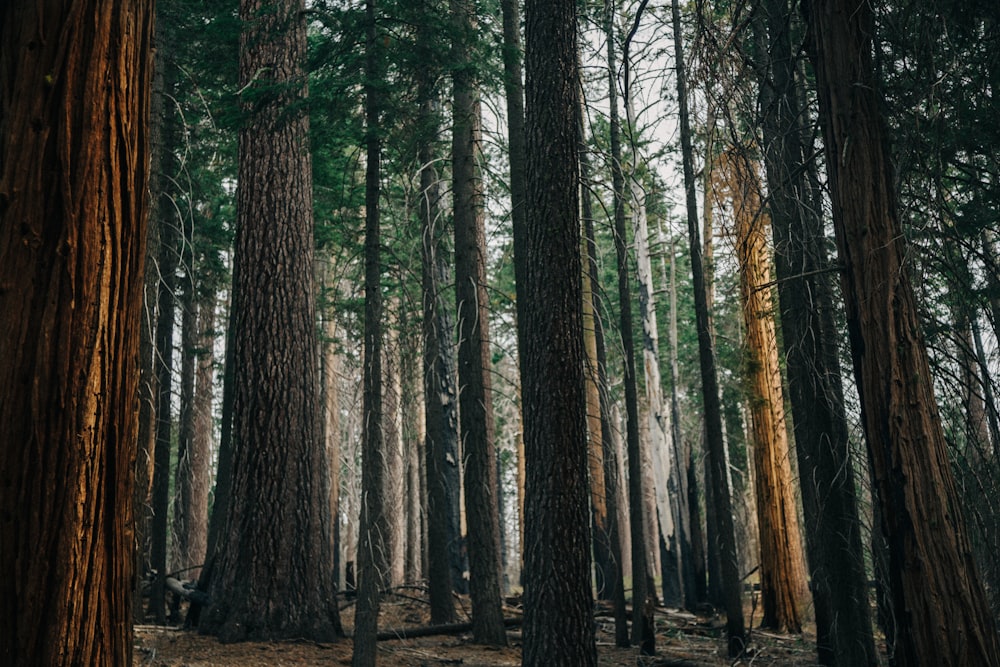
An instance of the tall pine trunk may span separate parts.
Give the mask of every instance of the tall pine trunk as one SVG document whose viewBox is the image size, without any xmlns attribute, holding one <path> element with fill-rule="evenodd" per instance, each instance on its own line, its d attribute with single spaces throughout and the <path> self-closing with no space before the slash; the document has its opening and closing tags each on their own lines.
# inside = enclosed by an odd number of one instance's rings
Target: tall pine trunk
<svg viewBox="0 0 1000 667">
<path fill-rule="evenodd" d="M 591 478 L 592 512 L 592 525 L 594 544 L 595 574 L 598 598 L 612 602 L 614 610 L 616 643 L 621 647 L 630 646 L 622 567 L 623 561 L 619 517 L 620 511 L 618 475 L 618 458 L 614 440 L 607 372 L 607 356 L 603 322 L 600 314 L 601 292 L 590 180 L 591 165 L 585 139 L 583 107 L 581 103 L 581 114 L 578 121 L 580 148 L 581 213 L 583 218 L 584 284 L 584 311 L 585 349 L 588 357 L 587 378 L 596 390 L 598 417 L 596 425 L 591 415 L 594 408 L 588 393 L 588 437 L 592 439 L 594 435 L 590 430 L 597 427 L 600 439 L 602 471 L 598 482 Z M 594 501 L 594 496 L 599 494 L 600 502 Z M 603 504 L 603 514 L 596 509 Z M 588 329 L 588 316 L 592 330 Z M 591 466 L 595 457 L 591 453 Z"/>
<path fill-rule="evenodd" d="M 740 270 L 740 292 L 746 336 L 744 356 L 750 418 L 756 504 L 760 546 L 760 574 L 762 613 L 761 626 L 783 632 L 801 633 L 805 600 L 808 595 L 796 499 L 793 489 L 791 463 L 784 407 L 784 398 L 771 290 L 770 258 L 765 234 L 769 221 L 761 206 L 760 183 L 756 164 L 734 147 L 724 155 L 725 181 L 730 191 L 725 193 L 733 205 L 736 234 L 735 248 Z"/>
<path fill-rule="evenodd" d="M 364 248 L 365 290 L 362 431 L 362 473 L 357 564 L 357 596 L 352 667 L 374 667 L 376 663 L 378 620 L 381 598 L 380 590 L 388 564 L 385 551 L 385 537 L 388 532 L 388 519 L 383 496 L 386 461 L 383 429 L 382 346 L 383 304 L 381 289 L 381 239 L 380 216 L 381 141 L 380 137 L 382 53 L 378 47 L 377 13 L 376 0 L 366 0 L 365 117 L 366 121 L 365 230 Z"/>
<path fill-rule="evenodd" d="M 150 523 L 150 561 L 153 577 L 149 600 L 149 609 L 158 624 L 166 623 L 166 594 L 165 581 L 168 563 L 168 521 L 170 498 L 170 470 L 173 424 L 171 405 L 173 384 L 173 358 L 176 296 L 182 222 L 173 203 L 169 185 L 175 182 L 178 167 L 176 153 L 179 142 L 179 121 L 169 96 L 176 77 L 176 69 L 169 61 L 171 36 L 163 22 L 158 22 L 156 30 L 157 54 L 162 49 L 164 56 L 156 59 L 156 65 L 163 70 L 163 90 L 153 92 L 165 98 L 154 103 L 160 114 L 159 144 L 152 169 L 159 172 L 156 181 L 164 188 L 150 195 L 159 199 L 155 209 L 160 215 L 150 223 L 157 226 L 159 239 L 157 267 L 160 278 L 157 288 L 156 328 L 154 338 L 156 387 L 155 442 L 152 489 L 152 519 Z"/>
<path fill-rule="evenodd" d="M 951 469 L 907 267 L 887 138 L 872 61 L 873 7 L 857 0 L 814 0 L 806 4 L 816 74 L 834 220 L 854 366 L 877 498 L 881 511 L 881 529 L 889 542 L 889 591 L 895 623 L 895 641 L 890 650 L 898 665 L 1000 665 L 1000 642 L 973 559 L 968 536 Z"/>
<path fill-rule="evenodd" d="M 239 187 L 237 193 L 237 226 L 232 312 L 233 411 L 231 496 L 210 591 L 212 603 L 201 628 L 225 641 L 298 637 L 328 642 L 340 635 L 339 611 L 335 603 L 330 553 L 329 476 L 320 427 L 316 318 L 314 287 L 311 163 L 308 147 L 307 92 L 304 69 L 306 34 L 301 2 L 291 0 L 275 5 L 243 0 L 239 9 L 244 28 L 241 38 L 240 73 L 244 119 L 239 135 Z"/>
<path fill-rule="evenodd" d="M 626 445 L 628 462 L 629 506 L 633 590 L 632 643 L 638 646 L 652 639 L 648 632 L 650 626 L 644 614 L 651 587 L 645 532 L 645 500 L 641 451 L 632 318 L 632 313 L 625 217 L 625 178 L 622 164 L 621 129 L 617 93 L 617 64 L 614 24 L 617 13 L 616 0 L 608 0 L 605 4 L 605 30 L 607 37 L 607 54 L 609 77 L 610 130 L 615 246 L 616 250 L 620 315 L 620 333 L 623 348 L 626 415 Z"/>
<path fill-rule="evenodd" d="M 486 259 L 483 187 L 479 164 L 481 157 L 481 113 L 478 86 L 471 59 L 476 29 L 475 3 L 470 0 L 451 0 L 450 5 L 456 35 L 452 51 L 455 67 L 453 74 L 453 192 L 454 208 L 456 305 L 458 312 L 458 360 L 460 428 L 465 469 L 464 487 L 468 524 L 469 584 L 472 607 L 473 636 L 477 643 L 503 645 L 507 643 L 501 605 L 501 565 L 498 490 L 492 397 L 489 303 L 486 280 Z"/>
<path fill-rule="evenodd" d="M 757 51 L 770 54 L 767 63 L 758 63 L 764 162 L 769 192 L 768 209 L 771 216 L 775 266 L 796 453 L 798 462 L 808 565 L 816 624 L 818 660 L 821 664 L 864 667 L 876 663 L 853 464 L 849 452 L 849 435 L 838 354 L 831 279 L 822 272 L 829 270 L 822 220 L 807 194 L 811 191 L 806 164 L 796 67 L 789 31 L 790 11 L 786 0 L 766 0 L 755 18 Z"/>
<path fill-rule="evenodd" d="M 690 124 L 687 103 L 687 91 L 678 0 L 672 0 L 672 11 L 678 95 L 680 110 L 680 128 L 689 238 L 703 400 L 706 429 L 706 442 L 711 473 L 711 487 L 705 492 L 712 494 L 716 516 L 722 591 L 727 621 L 728 653 L 732 656 L 739 655 L 746 641 L 741 592 L 742 584 L 739 573 L 724 439 L 714 343 L 711 331 L 711 316 L 699 237 Z"/>
<path fill-rule="evenodd" d="M 526 491 L 524 665 L 589 667 L 597 664 L 591 581 L 588 463 L 581 277 L 582 273 L 578 167 L 579 80 L 575 0 L 529 0 L 526 7 L 526 135 L 529 147 L 527 166 L 527 218 L 525 254 L 514 259 L 522 264 L 523 283 L 518 283 L 518 300 L 522 302 L 519 337 L 525 343 L 522 380 L 527 487 Z"/>
</svg>

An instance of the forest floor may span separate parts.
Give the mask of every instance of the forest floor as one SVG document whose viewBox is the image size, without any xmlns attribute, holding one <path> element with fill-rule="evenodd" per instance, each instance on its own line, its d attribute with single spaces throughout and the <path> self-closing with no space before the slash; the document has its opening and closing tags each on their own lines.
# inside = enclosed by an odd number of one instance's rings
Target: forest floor
<svg viewBox="0 0 1000 667">
<path fill-rule="evenodd" d="M 614 624 L 610 614 L 598 614 L 597 621 L 599 667 L 667 667 L 762 666 L 793 667 L 815 665 L 815 637 L 807 631 L 804 635 L 781 635 L 753 629 L 746 654 L 735 660 L 726 657 L 723 620 L 716 616 L 696 615 L 672 609 L 657 608 L 656 613 L 656 656 L 641 657 L 637 648 L 615 647 Z M 135 631 L 135 665 L 145 667 L 279 667 L 303 665 L 351 665 L 351 639 L 330 643 L 300 641 L 253 642 L 221 645 L 215 638 L 175 627 L 147 625 L 137 625 Z M 407 639 L 379 640 L 379 664 L 395 667 L 434 667 L 448 665 L 462 665 L 466 667 L 520 667 L 522 632 L 515 626 L 508 633 L 510 647 L 499 649 L 472 644 L 469 632 Z M 391 596 L 382 602 L 379 630 L 422 627 L 428 624 L 427 604 L 414 597 Z M 341 612 L 346 634 L 352 633 L 353 607 L 346 607 Z M 749 620 L 752 610 L 749 606 L 746 611 Z M 468 611 L 468 602 L 465 598 L 463 608 Z"/>
</svg>

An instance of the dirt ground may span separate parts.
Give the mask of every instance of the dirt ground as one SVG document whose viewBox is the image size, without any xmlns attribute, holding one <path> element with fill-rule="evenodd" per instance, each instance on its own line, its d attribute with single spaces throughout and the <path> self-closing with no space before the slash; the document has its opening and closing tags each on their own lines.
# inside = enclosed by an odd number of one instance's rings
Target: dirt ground
<svg viewBox="0 0 1000 667">
<path fill-rule="evenodd" d="M 787 636 L 753 630 L 746 654 L 735 661 L 726 657 L 722 623 L 717 617 L 695 615 L 680 611 L 660 608 L 656 613 L 656 657 L 641 657 L 636 648 L 622 649 L 614 646 L 614 624 L 609 615 L 598 614 L 597 620 L 599 665 L 603 667 L 703 667 L 729 665 L 806 666 L 815 664 L 814 637 L 807 633 L 801 636 Z M 350 638 L 326 645 L 308 641 L 259 642 L 223 645 L 214 638 L 174 627 L 140 625 L 135 628 L 135 665 L 154 667 L 277 667 L 307 665 L 350 665 L 352 648 Z M 435 667 L 441 665 L 462 665 L 466 667 L 520 667 L 522 633 L 515 627 L 509 631 L 510 648 L 498 649 L 475 645 L 468 634 L 434 636 L 411 639 L 379 641 L 379 664 L 394 667 Z M 383 602 L 379 631 L 427 625 L 427 605 L 409 593 L 407 597 L 393 596 Z M 353 608 L 348 606 L 341 611 L 346 634 L 352 632 Z M 461 605 L 467 613 L 468 599 Z M 513 616 L 519 610 L 507 609 Z"/>
</svg>

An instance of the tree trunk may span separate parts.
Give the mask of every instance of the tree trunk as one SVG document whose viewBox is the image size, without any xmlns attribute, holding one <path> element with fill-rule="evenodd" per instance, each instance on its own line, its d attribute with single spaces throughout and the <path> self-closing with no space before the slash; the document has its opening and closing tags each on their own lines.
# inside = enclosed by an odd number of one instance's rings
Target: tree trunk
<svg viewBox="0 0 1000 667">
<path fill-rule="evenodd" d="M 184 285 L 180 303 L 181 315 L 180 378 L 179 382 L 180 406 L 178 415 L 177 454 L 174 475 L 174 485 L 170 556 L 168 560 L 168 573 L 178 572 L 196 563 L 189 560 L 189 527 L 191 523 L 193 475 L 192 455 L 194 431 L 195 352 L 197 342 L 197 312 L 192 288 L 191 259 L 190 254 L 186 259 L 183 281 Z M 190 232 L 186 231 L 185 247 L 190 248 Z M 172 607 L 171 616 L 176 606 L 176 602 Z"/>
<path fill-rule="evenodd" d="M 417 337 L 407 335 L 403 372 L 404 384 L 404 416 L 405 504 L 408 516 L 405 527 L 405 537 L 404 582 L 426 580 L 423 563 L 426 508 L 424 488 L 422 482 L 422 461 L 427 460 L 423 450 L 426 435 L 423 417 L 425 411 L 420 368 L 419 353 L 414 354 L 414 346 L 421 344 Z"/>
<path fill-rule="evenodd" d="M 583 265 L 582 284 L 583 306 L 582 312 L 585 356 L 585 379 L 587 414 L 587 443 L 590 486 L 592 529 L 594 538 L 595 580 L 597 594 L 600 599 L 610 599 L 607 595 L 615 590 L 616 583 L 606 581 L 612 569 L 608 522 L 609 518 L 607 505 L 601 403 L 600 396 L 601 388 L 597 348 L 597 303 L 594 287 L 596 273 L 591 273 L 590 265 L 588 261 Z M 587 202 L 583 207 L 587 220 L 584 224 L 593 227 Z M 584 238 L 584 253 L 590 239 Z M 586 182 L 586 177 L 581 177 L 581 182 Z M 581 173 L 584 162 L 581 158 Z M 582 196 L 587 200 L 587 193 Z"/>
<path fill-rule="evenodd" d="M 746 334 L 745 357 L 749 409 L 752 427 L 753 466 L 760 548 L 760 572 L 762 613 L 761 626 L 781 632 L 802 633 L 803 605 L 808 594 L 789 450 L 771 288 L 770 261 L 765 233 L 769 221 L 761 206 L 759 178 L 756 165 L 733 147 L 724 157 L 725 180 L 730 191 L 723 193 L 732 202 L 736 232 L 736 252 L 739 265 L 741 301 Z"/>
<path fill-rule="evenodd" d="M 690 126 L 688 115 L 686 82 L 678 1 L 672 0 L 672 12 L 677 75 L 678 98 L 680 106 L 680 127 L 691 261 L 706 431 L 706 441 L 712 481 L 710 489 L 715 506 L 724 604 L 727 617 L 728 650 L 731 657 L 742 652 L 745 642 L 745 634 L 741 590 L 742 584 L 739 576 L 727 466 L 717 374 L 714 343 L 711 331 L 711 314 L 702 260 L 702 250 L 699 238 Z"/>
<path fill-rule="evenodd" d="M 679 575 L 680 591 L 684 607 L 693 610 L 698 604 L 697 576 L 699 567 L 704 570 L 703 558 L 697 561 L 704 552 L 700 543 L 695 547 L 693 540 L 695 532 L 692 528 L 692 515 L 699 516 L 697 504 L 697 491 L 694 495 L 695 501 L 692 509 L 688 473 L 688 449 L 685 445 L 681 428 L 681 416 L 679 386 L 676 268 L 677 259 L 673 237 L 667 244 L 663 234 L 663 220 L 657 230 L 664 255 L 669 251 L 669 278 L 664 258 L 664 281 L 669 293 L 669 329 L 671 392 L 670 404 L 672 431 L 672 449 L 671 454 L 673 458 L 672 481 L 677 511 L 678 546 L 680 557 Z M 701 540 L 700 523 L 697 528 L 697 537 Z"/>
<path fill-rule="evenodd" d="M 157 53 L 163 52 L 164 56 L 156 59 L 156 65 L 163 70 L 163 91 L 154 91 L 163 94 L 166 101 L 157 101 L 155 106 L 162 114 L 159 120 L 161 145 L 153 169 L 158 171 L 157 180 L 164 188 L 150 195 L 159 199 L 155 209 L 160 215 L 151 221 L 160 230 L 157 267 L 160 280 L 157 290 L 157 311 L 155 342 L 156 375 L 155 444 L 152 490 L 152 519 L 150 528 L 152 583 L 148 606 L 157 624 L 166 623 L 165 581 L 168 563 L 168 520 L 170 500 L 170 470 L 173 422 L 171 413 L 175 313 L 181 222 L 168 185 L 175 182 L 178 168 L 176 154 L 179 141 L 178 119 L 169 95 L 176 77 L 176 68 L 169 61 L 171 39 L 162 22 L 158 22 L 156 30 Z"/>
<path fill-rule="evenodd" d="M 678 562 L 675 542 L 675 529 L 674 514 L 668 488 L 668 481 L 671 475 L 672 428 L 668 408 L 663 398 L 659 361 L 658 331 L 649 245 L 649 234 L 645 200 L 646 194 L 639 180 L 638 168 L 642 158 L 636 144 L 636 121 L 630 94 L 630 88 L 626 83 L 625 94 L 625 105 L 630 136 L 632 171 L 629 178 L 631 200 L 633 241 L 636 249 L 636 269 L 639 292 L 639 310 L 642 322 L 643 338 L 643 358 L 649 439 L 646 453 L 652 464 L 644 470 L 651 472 L 654 503 L 653 508 L 654 543 L 664 542 L 664 556 L 669 560 L 658 569 L 669 576 L 661 581 L 670 604 L 676 604 Z M 655 540 L 657 525 L 659 540 Z"/>
<path fill-rule="evenodd" d="M 312 199 L 304 64 L 306 35 L 301 3 L 294 0 L 264 8 L 252 0 L 242 0 L 239 13 L 245 25 L 241 40 L 240 67 L 244 120 L 239 133 L 239 179 L 232 314 L 234 379 L 231 500 L 210 590 L 212 602 L 201 628 L 226 642 L 297 637 L 329 642 L 341 634 L 331 575 L 329 497 L 329 476 L 320 427 L 314 284 Z"/>
<path fill-rule="evenodd" d="M 340 395 L 339 386 L 341 366 L 340 358 L 337 353 L 337 332 L 336 319 L 332 307 L 328 304 L 321 318 L 323 335 L 320 346 L 322 363 L 321 369 L 322 385 L 321 389 L 323 408 L 323 430 L 326 453 L 330 472 L 330 498 L 329 502 L 332 528 L 331 539 L 333 551 L 332 560 L 334 583 L 338 591 L 343 591 L 343 553 L 340 526 L 341 505 L 340 500 L 341 470 L 342 460 L 341 451 L 342 431 L 340 415 Z M 327 259 L 324 274 L 324 293 L 335 293 L 336 285 L 332 281 L 332 262 Z"/>
<path fill-rule="evenodd" d="M 387 514 L 387 532 L 384 537 L 384 548 L 388 566 L 381 574 L 381 585 L 384 590 L 403 583 L 404 575 L 405 536 L 407 513 L 403 508 L 405 484 L 404 473 L 402 403 L 401 351 L 399 335 L 400 321 L 399 317 L 400 301 L 396 296 L 389 296 L 389 307 L 383 310 L 382 384 L 383 390 L 382 426 L 385 463 L 385 475 L 381 492 L 385 508 L 396 508 Z"/>
<path fill-rule="evenodd" d="M 891 652 L 899 665 L 933 664 L 1000 665 L 1000 640 L 972 559 L 970 545 L 949 462 L 913 293 L 904 259 L 906 251 L 899 225 L 895 186 L 872 61 L 872 6 L 856 0 L 815 0 L 806 5 L 812 38 L 836 235 L 853 361 L 884 534 L 889 541 L 891 602 L 895 616 L 896 640 Z"/>
<path fill-rule="evenodd" d="M 357 565 L 358 570 L 352 667 L 374 667 L 376 663 L 378 619 L 381 599 L 380 588 L 387 563 L 384 540 L 388 530 L 388 519 L 383 496 L 386 467 L 383 427 L 382 354 L 382 323 L 380 197 L 381 158 L 380 120 L 382 102 L 379 84 L 383 70 L 383 54 L 378 47 L 377 12 L 375 0 L 366 0 L 366 29 L 365 102 L 367 154 L 365 184 L 365 292 L 362 429 L 362 474 Z"/>
<path fill-rule="evenodd" d="M 95 1 L 79 3 L 3 3 L 0 12 L 0 174 L 0 448 L 0 663 L 13 666 L 132 665 L 133 480 L 138 420 L 139 342 L 146 235 L 147 143 L 151 58 L 152 2 Z"/>
<path fill-rule="evenodd" d="M 706 300 L 709 310 L 709 334 L 714 344 L 715 332 L 711 312 L 714 308 L 714 210 L 716 197 L 714 193 L 716 138 L 716 127 L 715 108 L 709 99 L 705 136 L 706 147 L 702 179 L 704 192 L 703 196 L 702 249 L 704 281 L 706 292 Z M 725 600 L 719 548 L 717 511 L 714 498 L 712 476 L 712 459 L 707 442 L 707 427 L 703 422 L 702 441 L 704 454 L 705 521 L 707 600 L 713 605 L 724 606 Z M 724 439 L 725 452 L 728 462 L 728 445 Z"/>
<path fill-rule="evenodd" d="M 613 431 L 607 372 L 607 357 L 603 322 L 600 316 L 600 287 L 597 248 L 590 183 L 591 164 L 585 141 L 583 104 L 578 122 L 580 147 L 580 172 L 584 242 L 584 321 L 585 347 L 588 359 L 587 373 L 588 383 L 592 381 L 597 393 L 598 424 L 600 439 L 602 468 L 599 483 L 591 479 L 592 499 L 597 491 L 604 511 L 600 513 L 592 500 L 592 522 L 597 593 L 599 599 L 611 601 L 614 606 L 616 644 L 621 647 L 630 646 L 622 569 L 623 559 L 619 517 L 620 511 L 618 473 L 619 466 Z M 589 430 L 593 428 L 591 398 L 588 393 L 588 436 L 593 437 Z M 591 335 L 587 325 L 589 316 L 592 327 L 593 348 L 590 341 Z"/>
<path fill-rule="evenodd" d="M 522 303 L 521 333 L 525 373 L 522 380 L 526 466 L 525 602 L 523 664 L 583 667 L 597 665 L 591 581 L 588 463 L 581 278 L 582 274 L 578 168 L 579 75 L 578 70 L 576 4 L 573 0 L 548 1 L 530 0 L 526 6 L 526 139 L 533 150 L 528 152 L 526 254 L 514 260 L 522 264 L 523 284 L 518 284 L 518 301 Z"/>
<path fill-rule="evenodd" d="M 421 167 L 421 195 L 419 209 L 422 231 L 423 357 L 425 405 L 428 533 L 427 538 L 428 582 L 432 624 L 454 623 L 453 581 L 461 577 L 459 510 L 459 470 L 455 374 L 451 337 L 452 323 L 442 290 L 450 278 L 439 206 L 440 190 L 438 175 L 434 167 L 433 142 L 439 128 L 432 83 L 426 76 L 417 82 L 421 105 L 421 140 L 419 160 Z M 426 31 L 420 33 L 419 40 L 430 39 Z"/>
<path fill-rule="evenodd" d="M 193 436 L 191 444 L 192 477 L 189 534 L 189 559 L 191 566 L 204 564 L 207 556 L 207 542 L 209 507 L 209 494 L 211 485 L 214 430 L 213 406 L 214 388 L 214 375 L 215 313 L 217 297 L 214 290 L 207 289 L 198 297 L 198 333 L 196 359 Z M 200 567 L 186 574 L 185 579 L 199 579 Z"/>
<path fill-rule="evenodd" d="M 465 466 L 464 490 L 468 522 L 467 542 L 470 576 L 469 582 L 475 641 L 482 644 L 507 645 L 502 615 L 500 579 L 501 575 L 500 538 L 492 397 L 491 363 L 482 180 L 478 163 L 481 157 L 481 114 L 478 88 L 471 55 L 476 27 L 475 5 L 469 0 L 450 0 L 450 9 L 456 32 L 452 53 L 455 68 L 453 72 L 453 186 L 456 270 L 455 274 L 459 337 L 458 358 L 460 428 Z"/>
<path fill-rule="evenodd" d="M 147 235 L 143 300 L 144 306 L 140 336 L 139 424 L 134 497 L 136 549 L 133 612 L 135 622 L 144 624 L 146 617 L 145 599 L 142 594 L 144 583 L 152 573 L 152 541 L 154 460 L 156 448 L 156 412 L 158 400 L 157 371 L 159 364 L 156 347 L 156 334 L 159 275 L 157 260 L 160 242 L 159 225 L 155 224 L 162 214 L 159 209 L 161 197 L 150 196 L 148 217 L 154 224 L 147 225 Z M 148 138 L 151 165 L 158 165 L 163 138 L 163 107 L 165 103 L 163 69 L 156 60 L 166 57 L 162 44 L 154 54 Z M 151 169 L 148 180 L 150 193 L 163 192 L 163 179 L 159 169 Z"/>
<path fill-rule="evenodd" d="M 757 52 L 770 53 L 769 63 L 758 64 L 764 159 L 769 192 L 768 208 L 771 218 L 782 330 L 799 473 L 809 571 L 816 624 L 818 657 L 820 664 L 864 667 L 876 664 L 867 581 L 864 565 L 853 466 L 849 452 L 849 438 L 837 346 L 838 332 L 834 320 L 834 307 L 829 278 L 823 273 L 829 266 L 824 245 L 823 223 L 815 207 L 809 205 L 811 188 L 806 167 L 799 94 L 795 78 L 796 64 L 788 31 L 789 11 L 787 0 L 767 0 L 763 8 L 767 23 L 756 28 L 758 44 L 767 37 Z"/>
<path fill-rule="evenodd" d="M 611 164 L 614 204 L 614 227 L 620 308 L 620 332 L 623 347 L 626 414 L 626 444 L 628 461 L 629 507 L 633 593 L 632 644 L 641 645 L 644 639 L 643 611 L 646 599 L 650 593 L 647 555 L 646 550 L 644 496 L 635 365 L 630 286 L 625 221 L 625 185 L 622 165 L 621 132 L 617 96 L 617 64 L 614 26 L 617 10 L 616 0 L 607 0 L 605 4 L 605 24 L 609 72 Z"/>
</svg>

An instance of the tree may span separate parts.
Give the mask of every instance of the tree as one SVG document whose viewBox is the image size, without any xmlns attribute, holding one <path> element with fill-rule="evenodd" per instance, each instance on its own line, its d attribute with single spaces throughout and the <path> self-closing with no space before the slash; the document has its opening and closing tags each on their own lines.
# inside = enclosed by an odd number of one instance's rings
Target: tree
<svg viewBox="0 0 1000 667">
<path fill-rule="evenodd" d="M 731 657 L 742 652 L 745 642 L 745 630 L 741 599 L 741 581 L 738 569 L 732 508 L 729 489 L 714 343 L 711 330 L 711 315 L 705 278 L 699 234 L 686 80 L 681 33 L 679 3 L 672 0 L 672 14 L 678 91 L 680 129 L 690 251 L 693 282 L 708 457 L 711 471 L 711 487 L 706 492 L 712 494 L 718 526 L 717 533 L 719 544 L 722 591 L 727 620 L 728 650 Z"/>
<path fill-rule="evenodd" d="M 573 0 L 546 2 L 531 0 L 526 5 L 526 71 L 527 207 L 525 255 L 514 260 L 522 263 L 523 284 L 518 283 L 525 375 L 522 380 L 527 478 L 526 496 L 524 665 L 597 665 L 592 611 L 589 500 L 581 277 L 582 271 L 578 184 L 578 90 L 576 4 Z"/>
<path fill-rule="evenodd" d="M 619 463 L 614 440 L 607 372 L 607 355 L 603 323 L 600 314 L 600 283 L 597 256 L 597 247 L 590 185 L 590 159 L 586 151 L 583 118 L 582 112 L 579 120 L 580 146 L 580 172 L 584 242 L 583 305 L 583 323 L 587 364 L 588 438 L 593 440 L 595 434 L 590 431 L 596 427 L 600 436 L 602 470 L 600 476 L 591 471 L 592 523 L 594 543 L 595 576 L 598 598 L 611 601 L 614 606 L 616 645 L 627 648 L 630 644 L 622 565 L 623 561 L 619 516 L 620 512 L 618 473 Z M 594 424 L 591 384 L 597 395 L 597 425 Z M 590 445 L 590 465 L 593 472 L 595 454 Z"/>
<path fill-rule="evenodd" d="M 445 226 L 441 219 L 439 174 L 434 167 L 436 154 L 434 143 L 439 131 L 438 94 L 434 73 L 426 64 L 432 61 L 432 2 L 423 2 L 421 6 L 423 13 L 417 35 L 417 48 L 422 67 L 418 69 L 417 76 L 420 188 L 418 210 L 421 226 L 423 328 L 423 362 L 426 475 L 427 479 L 427 529 L 428 593 L 432 624 L 454 623 L 453 578 L 461 577 L 461 568 L 453 565 L 461 562 L 460 545 L 460 488 L 456 375 L 452 336 L 453 320 L 442 289 L 450 282 L 451 272 L 446 250 Z"/>
<path fill-rule="evenodd" d="M 367 0 L 365 7 L 365 80 L 366 158 L 365 191 L 364 283 L 365 287 L 362 453 L 362 494 L 359 524 L 357 605 L 355 612 L 355 628 L 352 667 L 373 667 L 376 663 L 376 646 L 382 582 L 388 566 L 385 544 L 388 528 L 383 493 L 386 474 L 385 446 L 383 429 L 382 354 L 381 229 L 380 215 L 381 141 L 379 124 L 382 100 L 378 86 L 382 69 L 382 54 L 378 47 L 376 0 Z"/>
<path fill-rule="evenodd" d="M 0 565 L 0 659 L 6 665 L 131 665 L 131 608 L 133 529 L 132 485 L 138 421 L 138 353 L 146 231 L 147 141 L 151 63 L 152 2 L 96 1 L 79 4 L 5 3 L 0 11 L 0 68 L 5 74 L 0 96 L 0 345 Z"/>
<path fill-rule="evenodd" d="M 161 188 L 152 194 L 158 200 L 152 210 L 157 216 L 152 222 L 158 229 L 157 266 L 159 278 L 156 288 L 156 318 L 154 364 L 156 381 L 155 434 L 152 486 L 152 517 L 150 528 L 150 565 L 154 576 L 150 592 L 149 605 L 156 622 L 162 624 L 166 622 L 165 588 L 168 563 L 168 521 L 170 493 L 170 464 L 173 436 L 172 402 L 175 315 L 182 222 L 173 196 L 179 166 L 177 158 L 180 130 L 175 108 L 170 101 L 176 78 L 176 66 L 168 62 L 173 38 L 166 21 L 159 20 L 155 31 L 157 46 L 155 60 L 157 85 L 153 91 L 153 108 L 158 114 L 152 119 L 158 130 L 153 134 L 160 142 L 152 147 L 156 173 L 154 183 Z M 157 17 L 163 19 L 161 8 Z"/>
<path fill-rule="evenodd" d="M 605 2 L 605 29 L 607 36 L 607 55 L 609 74 L 610 135 L 612 185 L 613 189 L 614 240 L 616 249 L 620 318 L 620 335 L 622 339 L 626 412 L 626 442 L 628 463 L 629 509 L 633 582 L 632 591 L 633 613 L 632 642 L 638 645 L 650 640 L 651 622 L 644 614 L 651 583 L 646 551 L 643 471 L 638 419 L 638 403 L 635 364 L 635 348 L 633 336 L 631 296 L 625 222 L 625 182 L 622 164 L 621 133 L 617 95 L 617 73 L 614 28 L 617 4 L 614 0 Z"/>
<path fill-rule="evenodd" d="M 852 353 L 875 489 L 881 512 L 881 529 L 889 544 L 890 593 L 895 623 L 893 655 L 899 665 L 934 664 L 1000 665 L 1000 641 L 976 569 L 947 454 L 947 448 L 930 379 L 928 359 L 917 316 L 916 302 L 905 259 L 906 246 L 900 233 L 897 194 L 872 61 L 872 6 L 855 0 L 815 0 L 805 5 L 811 36 L 833 212 Z"/>
<path fill-rule="evenodd" d="M 502 645 L 507 643 L 501 605 L 500 572 L 500 536 L 492 396 L 489 306 L 486 278 L 486 255 L 482 181 L 478 162 L 481 158 L 481 111 L 477 82 L 471 56 L 476 19 L 475 4 L 469 0 L 450 0 L 450 11 L 455 31 L 453 47 L 453 120 L 452 165 L 454 214 L 456 306 L 458 311 L 458 364 L 460 429 L 465 470 L 464 482 L 468 529 L 467 533 L 474 640 L 480 643 Z"/>
<path fill-rule="evenodd" d="M 239 13 L 244 23 L 240 56 L 241 109 L 245 117 L 239 133 L 238 227 L 235 246 L 231 329 L 233 373 L 232 486 L 224 534 L 210 588 L 212 602 L 201 628 L 225 641 L 300 637 L 329 642 L 341 634 L 331 568 L 328 472 L 320 426 L 316 319 L 313 285 L 313 225 L 306 85 L 302 69 L 306 37 L 301 1 L 265 5 L 255 0 L 242 0 Z"/>
<path fill-rule="evenodd" d="M 761 205 L 760 182 L 756 163 L 743 149 L 733 146 L 723 154 L 720 170 L 724 175 L 720 194 L 729 197 L 732 203 L 736 235 L 735 244 L 740 271 L 740 292 L 745 331 L 745 359 L 748 400 L 751 417 L 755 493 L 759 531 L 762 626 L 784 632 L 801 633 L 807 590 L 796 499 L 792 485 L 792 474 L 773 303 L 770 290 L 771 275 L 766 233 L 769 220 Z"/>
<path fill-rule="evenodd" d="M 769 194 L 768 209 L 771 219 L 780 316 L 802 502 L 808 566 L 816 622 L 818 662 L 825 665 L 875 665 L 876 658 L 855 488 L 855 474 L 849 450 L 849 433 L 837 346 L 839 335 L 834 320 L 833 296 L 821 217 L 811 197 L 803 143 L 796 66 L 789 29 L 790 11 L 786 0 L 768 0 L 756 13 L 754 22 L 756 53 L 770 55 L 766 63 L 754 63 L 758 73 L 763 155 Z"/>
</svg>

